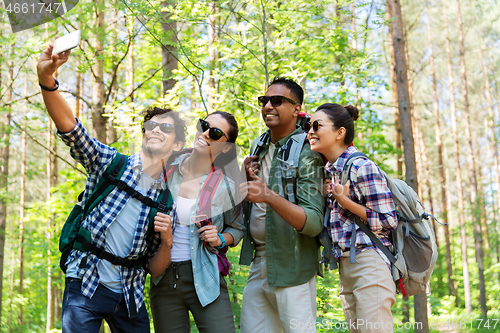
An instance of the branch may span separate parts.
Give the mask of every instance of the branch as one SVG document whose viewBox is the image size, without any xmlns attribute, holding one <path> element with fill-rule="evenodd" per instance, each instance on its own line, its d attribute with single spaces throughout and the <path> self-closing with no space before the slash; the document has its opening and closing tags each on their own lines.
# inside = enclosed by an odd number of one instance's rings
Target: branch
<svg viewBox="0 0 500 333">
<path fill-rule="evenodd" d="M 67 93 L 68 93 L 81 100 L 87 105 L 89 109 L 92 107 L 91 103 L 86 100 L 82 97 L 76 93 L 72 91 L 68 90 L 60 90 L 60 92 Z"/>
<path fill-rule="evenodd" d="M 4 106 L 6 106 L 11 105 L 24 100 L 29 100 L 29 98 L 36 96 L 40 94 L 40 92 L 38 92 L 33 94 L 29 96 L 28 96 L 12 101 L 8 103 L 5 103 Z"/>
<path fill-rule="evenodd" d="M 25 129 L 14 120 L 12 120 L 16 127 L 20 129 L 21 131 L 25 132 L 28 137 L 32 140 L 38 144 L 43 148 L 49 152 L 49 153 L 58 158 L 62 161 L 66 163 L 72 168 L 78 171 L 84 175 L 87 176 L 86 172 L 85 172 L 80 169 L 76 167 L 70 162 L 65 159 L 49 148 L 47 147 L 35 138 Z"/>
<path fill-rule="evenodd" d="M 107 93 L 105 99 L 104 104 L 107 104 L 112 91 L 112 89 L 116 81 L 117 73 L 118 69 L 120 65 L 126 57 L 127 56 L 130 49 L 130 46 L 132 42 L 133 38 L 129 38 L 129 41 L 127 45 L 127 48 L 121 59 L 119 61 L 115 66 L 110 85 Z"/>
<path fill-rule="evenodd" d="M 122 103 L 126 100 L 131 96 L 133 95 L 135 91 L 141 88 L 143 84 L 144 84 L 151 79 L 161 70 L 162 70 L 162 67 L 161 67 L 158 69 L 151 75 L 142 82 L 135 88 L 131 91 L 132 92 L 118 103 Z"/>
</svg>

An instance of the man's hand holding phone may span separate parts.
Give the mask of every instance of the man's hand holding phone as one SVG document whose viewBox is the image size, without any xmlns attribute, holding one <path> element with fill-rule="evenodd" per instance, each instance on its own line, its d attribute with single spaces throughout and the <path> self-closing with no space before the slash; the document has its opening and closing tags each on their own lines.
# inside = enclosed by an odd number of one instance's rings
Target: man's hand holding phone
<svg viewBox="0 0 500 333">
<path fill-rule="evenodd" d="M 53 75 L 59 67 L 61 67 L 64 63 L 68 61 L 71 51 L 69 50 L 60 54 L 56 55 L 52 53 L 53 49 L 53 44 L 50 44 L 43 52 L 37 64 L 37 72 L 40 84 L 46 87 L 51 88 L 55 86 Z"/>
</svg>

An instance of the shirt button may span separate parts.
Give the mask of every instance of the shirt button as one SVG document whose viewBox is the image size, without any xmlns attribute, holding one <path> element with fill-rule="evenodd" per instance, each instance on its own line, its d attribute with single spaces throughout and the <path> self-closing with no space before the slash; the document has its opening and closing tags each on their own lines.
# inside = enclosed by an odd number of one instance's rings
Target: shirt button
<svg viewBox="0 0 500 333">
<path fill-rule="evenodd" d="M 191 250 L 195 249 L 193 248 L 192 246 Z"/>
<path fill-rule="evenodd" d="M 117 215 L 114 213 L 112 213 L 112 216 L 115 217 Z"/>
<path fill-rule="evenodd" d="M 252 240 L 250 244 L 253 245 L 254 243 Z"/>
</svg>

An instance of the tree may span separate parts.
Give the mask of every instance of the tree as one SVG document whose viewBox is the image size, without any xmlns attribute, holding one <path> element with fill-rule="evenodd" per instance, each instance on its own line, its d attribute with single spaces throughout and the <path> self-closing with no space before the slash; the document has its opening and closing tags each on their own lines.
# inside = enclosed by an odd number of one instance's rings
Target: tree
<svg viewBox="0 0 500 333">
<path fill-rule="evenodd" d="M 406 182 L 418 193 L 418 187 L 414 139 L 412 127 L 411 110 L 408 77 L 408 68 L 406 60 L 406 50 L 401 9 L 399 0 L 387 0 L 390 15 L 393 20 L 390 26 L 390 33 L 392 36 L 395 64 L 394 69 L 396 74 L 398 98 L 398 103 L 405 160 L 405 173 Z M 424 292 L 414 296 L 415 321 L 422 323 L 422 328 L 421 332 L 429 332 L 429 328 L 427 316 L 427 298 Z"/>
<path fill-rule="evenodd" d="M 433 113 L 434 117 L 434 123 L 435 137 L 438 154 L 439 181 L 441 193 L 441 212 L 444 225 L 444 230 L 446 254 L 446 258 L 448 281 L 448 290 L 450 295 L 456 296 L 456 293 L 452 276 L 453 272 L 452 267 L 451 254 L 450 233 L 448 223 L 448 212 L 445 173 L 445 169 L 443 161 L 443 147 L 441 130 L 439 108 L 436 73 L 434 59 L 434 52 L 431 29 L 431 17 L 428 10 L 427 13 L 427 30 L 430 58 L 430 68 L 432 80 Z"/>
<path fill-rule="evenodd" d="M 465 125 L 465 134 L 467 145 L 467 162 L 470 187 L 470 198 L 472 210 L 474 238 L 476 256 L 476 260 L 478 268 L 479 279 L 480 301 L 481 314 L 486 318 L 487 317 L 486 296 L 484 273 L 484 258 L 483 241 L 481 231 L 480 213 L 481 207 L 480 199 L 477 197 L 478 189 L 476 169 L 470 126 L 471 117 L 470 119 L 467 73 L 465 58 L 465 54 L 464 37 L 463 33 L 460 0 L 457 0 L 458 21 L 460 56 L 460 64 L 462 80 L 462 94 L 464 99 Z"/>
<path fill-rule="evenodd" d="M 175 55 L 176 51 L 177 37 L 177 22 L 171 18 L 172 14 L 168 13 L 175 4 L 175 0 L 170 0 L 166 1 L 162 1 L 163 16 L 162 19 L 162 28 L 164 32 L 164 38 L 162 44 L 162 60 L 163 74 L 162 89 L 163 95 L 175 86 L 176 80 L 172 76 L 174 75 L 174 71 L 177 70 L 178 66 L 177 60 Z"/>
<path fill-rule="evenodd" d="M 457 127 L 456 107 L 455 102 L 455 93 L 453 71 L 451 56 L 451 52 L 448 23 L 447 8 L 447 1 L 443 0 L 443 10 L 445 21 L 446 51 L 447 57 L 450 97 L 450 111 L 453 140 L 453 150 L 455 162 L 455 172 L 458 201 L 458 208 L 460 228 L 463 269 L 464 293 L 465 306 L 468 313 L 472 311 L 471 303 L 470 282 L 467 249 L 467 240 L 465 222 L 465 214 L 463 200 L 463 195 L 462 178 L 460 169 L 460 160 L 459 145 Z"/>
</svg>

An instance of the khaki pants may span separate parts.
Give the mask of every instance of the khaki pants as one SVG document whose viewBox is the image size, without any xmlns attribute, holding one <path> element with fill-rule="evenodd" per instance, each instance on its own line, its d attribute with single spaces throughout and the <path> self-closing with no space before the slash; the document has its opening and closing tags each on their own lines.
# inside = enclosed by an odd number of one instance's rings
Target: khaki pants
<svg viewBox="0 0 500 333">
<path fill-rule="evenodd" d="M 247 282 L 244 289 L 241 317 L 241 333 L 267 333 L 298 332 L 302 333 L 311 332 L 316 332 L 315 322 L 316 318 L 316 277 L 314 277 L 308 282 L 299 286 L 287 287 L 272 287 L 268 285 L 267 278 L 266 259 L 263 255 L 262 257 L 256 257 L 252 265 Z"/>
<path fill-rule="evenodd" d="M 343 309 L 350 333 L 358 333 L 377 332 L 384 333 L 393 332 L 393 320 L 391 309 L 395 302 L 395 296 L 396 290 L 391 273 L 386 263 L 375 250 L 371 249 L 362 252 L 356 255 L 357 264 L 351 264 L 348 254 L 340 259 L 340 296 Z"/>
</svg>

